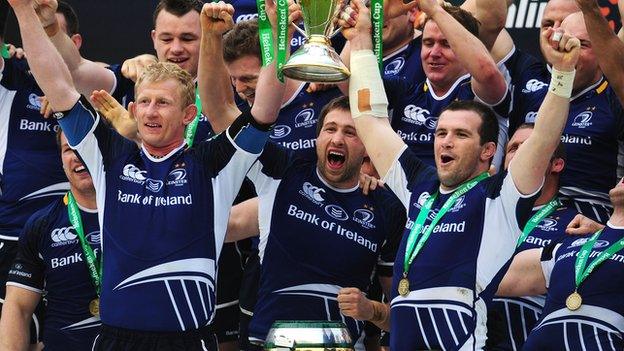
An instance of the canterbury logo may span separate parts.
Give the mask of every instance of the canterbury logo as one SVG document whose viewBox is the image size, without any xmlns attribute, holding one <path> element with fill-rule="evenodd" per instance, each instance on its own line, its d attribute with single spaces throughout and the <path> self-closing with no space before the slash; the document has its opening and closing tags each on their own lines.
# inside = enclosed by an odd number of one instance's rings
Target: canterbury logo
<svg viewBox="0 0 624 351">
<path fill-rule="evenodd" d="M 309 182 L 305 182 L 302 188 L 305 194 L 314 200 L 320 202 L 324 201 L 324 198 L 320 195 L 325 192 L 325 190 L 321 188 L 314 186 L 310 183 Z"/>
<path fill-rule="evenodd" d="M 129 165 L 124 166 L 122 174 L 127 177 L 141 181 L 145 181 L 146 179 L 146 171 L 142 171 L 137 167 L 132 164 L 127 164 Z"/>
<path fill-rule="evenodd" d="M 69 227 L 57 228 L 51 231 L 51 239 L 56 243 L 71 241 L 77 239 L 77 236 L 70 230 L 75 229 L 71 226 Z"/>
<path fill-rule="evenodd" d="M 521 90 L 524 93 L 528 93 L 537 91 L 542 89 L 548 86 L 549 85 L 545 83 L 536 79 L 532 79 L 527 82 L 525 88 Z"/>
</svg>

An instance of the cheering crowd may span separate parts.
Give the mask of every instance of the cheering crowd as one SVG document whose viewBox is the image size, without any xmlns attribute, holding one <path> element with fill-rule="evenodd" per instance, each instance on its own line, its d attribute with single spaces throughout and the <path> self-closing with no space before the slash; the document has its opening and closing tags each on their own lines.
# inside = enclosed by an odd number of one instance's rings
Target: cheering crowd
<svg viewBox="0 0 624 351">
<path fill-rule="evenodd" d="M 288 23 L 301 23 L 313 5 L 284 0 L 209 2 L 194 0 L 160 0 L 153 12 L 152 38 L 156 55 L 144 54 L 114 65 L 82 56 L 77 12 L 61 0 L 0 0 L 3 19 L 11 8 L 18 21 L 23 49 L 3 43 L 0 71 L 0 350 L 262 350 L 276 347 L 265 342 L 274 321 L 342 321 L 356 350 L 624 350 L 624 182 L 618 157 L 624 136 L 624 41 L 611 28 L 595 0 L 549 0 L 542 14 L 538 39 L 542 59 L 519 50 L 504 27 L 510 3 L 505 0 L 466 0 L 460 7 L 436 0 L 383 0 L 382 52 L 376 56 L 372 7 L 357 0 L 337 6 L 335 25 L 342 30 L 331 42 L 350 71 L 349 80 L 335 84 L 281 79 L 278 49 L 281 29 L 287 28 L 291 52 L 306 40 L 293 26 L 279 27 L 279 12 L 288 6 Z"/>
</svg>

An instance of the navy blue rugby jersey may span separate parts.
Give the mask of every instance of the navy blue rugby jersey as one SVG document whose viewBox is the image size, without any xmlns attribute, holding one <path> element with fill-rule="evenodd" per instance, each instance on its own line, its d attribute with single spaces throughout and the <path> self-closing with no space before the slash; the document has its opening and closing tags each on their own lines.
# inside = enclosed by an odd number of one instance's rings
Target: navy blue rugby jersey
<svg viewBox="0 0 624 351">
<path fill-rule="evenodd" d="M 277 320 L 332 320 L 346 323 L 354 341 L 360 337 L 363 323 L 342 315 L 339 310 L 336 297 L 341 287 L 356 287 L 367 292 L 375 266 L 392 266 L 405 220 L 405 212 L 400 203 L 388 190 L 378 189 L 365 196 L 358 186 L 348 189 L 338 189 L 328 184 L 318 173 L 316 162 L 297 158 L 292 152 L 270 143 L 247 175 L 254 182 L 259 198 L 259 216 L 261 232 L 259 249 L 262 267 L 259 294 L 250 328 L 250 336 L 257 340 L 264 340 L 273 322 Z"/>
<path fill-rule="evenodd" d="M 428 240 L 409 268 L 408 277 L 411 292 L 405 297 L 397 294 L 398 283 L 402 276 L 407 239 L 422 206 L 431 194 L 439 190 L 439 183 L 434 169 L 418 159 L 406 146 L 401 155 L 385 177 L 385 182 L 399 198 L 409 213 L 401 244 L 397 252 L 394 268 L 391 301 L 391 349 L 398 350 L 442 349 L 463 350 L 481 349 L 485 345 L 487 305 L 496 291 L 525 223 L 528 219 L 537 194 L 523 196 L 517 191 L 509 173 L 503 172 L 484 180 L 458 199 L 455 204 L 437 224 Z M 450 195 L 443 192 L 435 201 L 425 224 L 425 229 Z"/>
<path fill-rule="evenodd" d="M 321 111 L 326 104 L 335 98 L 342 95 L 339 89 L 335 88 L 323 91 L 311 93 L 307 91 L 309 83 L 302 83 L 290 100 L 283 105 L 280 111 L 276 122 L 270 135 L 270 139 L 274 142 L 286 148 L 297 152 L 298 156 L 312 160 L 316 160 L 316 132 L 317 122 L 320 116 Z"/>
<path fill-rule="evenodd" d="M 46 350 L 90 350 L 101 325 L 99 317 L 92 316 L 89 311 L 89 303 L 97 297 L 96 290 L 92 282 L 84 254 L 75 230 L 69 221 L 67 207 L 61 198 L 37 212 L 30 218 L 20 236 L 17 256 L 9 273 L 7 284 L 46 295 L 45 316 L 43 320 L 43 334 L 42 339 Z M 87 241 L 98 258 L 100 253 L 100 232 L 97 211 L 79 208 Z"/>
<path fill-rule="evenodd" d="M 456 100 L 478 100 L 473 91 L 470 82 L 471 76 L 467 74 L 458 79 L 444 96 L 438 96 L 430 87 L 430 83 L 428 79 L 422 82 L 411 82 L 404 78 L 400 77 L 384 78 L 384 86 L 388 97 L 391 120 L 391 126 L 409 147 L 422 161 L 431 166 L 435 166 L 433 146 L 437 121 L 442 110 L 452 102 Z M 504 154 L 504 147 L 508 139 L 507 132 L 507 115 L 511 107 L 511 94 L 507 93 L 503 100 L 492 108 L 498 117 L 500 130 L 497 151 L 493 162 L 495 166 L 500 165 Z"/>
<path fill-rule="evenodd" d="M 231 125 L 227 132 L 207 141 L 201 142 L 188 150 L 183 144 L 162 158 L 155 158 L 108 127 L 82 98 L 59 122 L 68 137 L 71 146 L 75 148 L 89 170 L 94 181 L 103 236 L 104 263 L 101 302 L 101 316 L 103 324 L 130 329 L 152 331 L 175 331 L 196 329 L 210 323 L 215 309 L 216 265 L 224 239 L 229 211 L 246 173 L 258 156 L 268 135 L 247 122 L 252 118 L 249 114 L 243 115 Z"/>
<path fill-rule="evenodd" d="M 421 54 L 422 40 L 420 35 L 409 43 L 395 52 L 383 58 L 383 76 L 387 78 L 396 76 L 405 78 L 408 83 L 417 84 L 425 81 L 426 77 L 422 65 Z"/>
<path fill-rule="evenodd" d="M 17 240 L 21 230 L 28 219 L 32 214 L 62 196 L 70 188 L 62 168 L 60 153 L 56 143 L 55 134 L 59 127 L 54 119 L 46 119 L 39 113 L 40 105 L 38 98 L 43 95 L 30 71 L 25 60 L 11 59 L 3 59 L 4 65 L 1 72 L 0 87 L 0 231 L 0 239 Z"/>
<path fill-rule="evenodd" d="M 542 266 L 548 290 L 542 317 L 527 339 L 523 350 L 613 350 L 624 350 L 624 344 L 624 264 L 624 251 L 619 251 L 596 268 L 579 287 L 578 292 L 584 301 L 577 311 L 569 311 L 565 305 L 565 299 L 575 290 L 574 266 L 578 252 L 589 237 L 568 236 L 544 249 L 542 255 Z M 608 224 L 596 242 L 588 259 L 589 263 L 605 250 L 624 236 L 624 228 Z"/>
<path fill-rule="evenodd" d="M 588 199 L 609 204 L 608 192 L 617 181 L 618 151 L 618 146 L 624 138 L 624 111 L 615 93 L 606 80 L 602 79 L 580 92 L 571 98 L 569 116 L 562 135 L 561 140 L 565 147 L 567 155 L 566 166 L 561 176 L 561 193 L 570 196 L 581 199 Z M 537 115 L 537 111 L 547 92 L 547 82 L 540 88 L 526 95 L 523 105 L 526 109 L 523 122 L 534 122 Z"/>
<path fill-rule="evenodd" d="M 511 297 L 497 297 L 493 299 L 492 310 L 499 314 L 500 318 L 495 325 L 488 324 L 488 329 L 495 329 L 503 335 L 498 335 L 498 341 L 495 346 L 495 350 L 520 350 L 528 335 L 539 319 L 545 300 L 545 295 L 538 296 Z M 572 203 L 564 203 L 564 205 L 542 220 L 534 229 L 518 249 L 518 252 L 535 248 L 542 248 L 559 241 L 565 234 L 566 227 L 578 213 Z M 542 206 L 534 208 L 531 214 L 532 217 Z"/>
</svg>

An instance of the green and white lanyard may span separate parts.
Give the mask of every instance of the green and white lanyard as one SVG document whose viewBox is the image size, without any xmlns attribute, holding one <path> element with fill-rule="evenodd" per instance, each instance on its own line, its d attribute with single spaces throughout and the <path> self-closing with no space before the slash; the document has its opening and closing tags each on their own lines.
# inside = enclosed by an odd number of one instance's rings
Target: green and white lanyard
<svg viewBox="0 0 624 351">
<path fill-rule="evenodd" d="M 621 239 L 602 252 L 588 265 L 587 262 L 595 243 L 602 232 L 602 229 L 594 234 L 590 238 L 581 248 L 576 258 L 575 267 L 575 279 L 576 291 L 580 285 L 592 272 L 596 267 L 624 248 L 624 238 Z"/>
<path fill-rule="evenodd" d="M 560 200 L 555 196 L 545 205 L 536 213 L 534 214 L 526 224 L 521 235 L 518 240 L 516 247 L 518 247 L 525 241 L 528 236 L 533 230 L 544 218 L 548 216 L 561 206 Z"/>
<path fill-rule="evenodd" d="M 66 196 L 67 197 L 68 217 L 77 234 L 85 257 L 91 279 L 99 298 L 101 289 L 102 267 L 101 261 L 102 255 L 100 255 L 100 261 L 98 262 L 94 251 L 87 241 L 84 233 L 84 229 L 79 209 L 76 201 L 71 192 L 68 192 Z"/>
<path fill-rule="evenodd" d="M 487 172 L 485 172 L 463 183 L 451 194 L 425 231 L 422 233 L 423 226 L 431 210 L 432 206 L 438 195 L 438 191 L 429 197 L 421 209 L 407 240 L 407 245 L 404 260 L 403 278 L 406 278 L 410 266 L 430 236 L 437 224 L 446 213 L 454 206 L 457 199 L 469 191 L 481 181 L 489 176 Z"/>
<path fill-rule="evenodd" d="M 202 108 L 201 101 L 198 89 L 196 86 L 195 97 L 195 104 L 197 108 L 197 112 L 196 116 L 190 124 L 186 126 L 185 133 L 185 140 L 189 148 L 193 146 L 195 136 L 202 112 Z"/>
</svg>

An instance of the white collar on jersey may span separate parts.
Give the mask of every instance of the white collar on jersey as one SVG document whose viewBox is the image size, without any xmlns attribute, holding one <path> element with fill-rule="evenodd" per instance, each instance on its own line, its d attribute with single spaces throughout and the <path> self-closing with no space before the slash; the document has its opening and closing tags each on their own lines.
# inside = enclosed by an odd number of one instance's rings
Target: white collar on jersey
<svg viewBox="0 0 624 351">
<path fill-rule="evenodd" d="M 186 141 L 184 140 L 181 145 L 171 151 L 167 154 L 161 157 L 157 157 L 150 154 L 145 148 L 143 144 L 141 144 L 141 148 L 143 152 L 150 161 L 155 162 L 161 162 L 167 159 L 172 155 L 178 152 L 178 151 L 186 146 Z"/>
<path fill-rule="evenodd" d="M 359 189 L 359 179 L 357 184 L 353 187 L 352 188 L 344 189 L 334 187 L 327 182 L 323 177 L 318 170 L 318 166 L 315 169 L 318 177 L 324 185 L 331 189 L 332 190 L 341 193 L 347 193 L 352 192 Z"/>
<path fill-rule="evenodd" d="M 614 229 L 624 229 L 624 226 L 617 226 L 613 224 L 609 221 L 608 220 L 607 225 L 608 227 Z"/>
<path fill-rule="evenodd" d="M 428 91 L 431 96 L 436 100 L 440 101 L 446 99 L 450 94 L 454 92 L 458 85 L 465 80 L 469 78 L 470 78 L 470 74 L 466 73 L 465 75 L 460 76 L 443 96 L 438 96 L 435 92 L 429 79 L 430 78 L 426 78 L 426 83 L 428 86 Z"/>
</svg>

